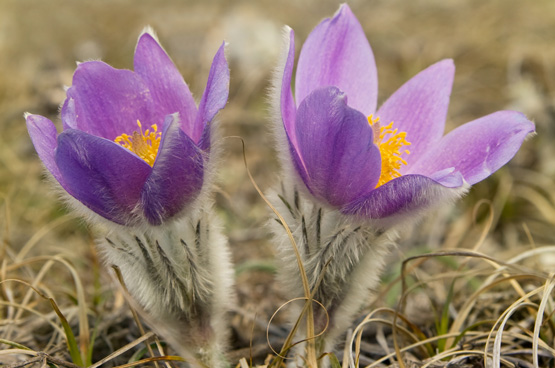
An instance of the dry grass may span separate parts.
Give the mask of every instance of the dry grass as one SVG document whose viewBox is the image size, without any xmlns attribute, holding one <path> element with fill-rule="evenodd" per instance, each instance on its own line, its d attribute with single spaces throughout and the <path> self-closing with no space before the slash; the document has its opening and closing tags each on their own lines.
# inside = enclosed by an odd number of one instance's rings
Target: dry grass
<svg viewBox="0 0 555 368">
<path fill-rule="evenodd" d="M 443 58 L 454 58 L 457 69 L 447 129 L 492 112 L 508 108 L 520 110 L 536 122 L 538 135 L 526 143 L 509 166 L 476 186 L 458 206 L 442 210 L 403 237 L 397 252 L 392 256 L 382 286 L 366 316 L 362 316 L 337 358 L 342 366 L 457 367 L 554 367 L 555 328 L 553 295 L 555 260 L 555 87 L 555 3 L 549 0 L 441 1 L 374 1 L 350 2 L 372 44 L 379 70 L 381 102 L 414 73 Z M 29 111 L 57 119 L 58 106 L 64 98 L 62 86 L 71 84 L 74 61 L 101 58 L 118 68 L 130 68 L 136 37 L 147 23 L 154 27 L 197 97 L 202 92 L 211 57 L 223 38 L 230 42 L 229 56 L 232 72 L 230 103 L 220 115 L 225 135 L 239 135 L 245 140 L 250 170 L 263 191 L 274 182 L 277 169 L 267 130 L 266 88 L 280 45 L 280 26 L 288 23 L 296 32 L 298 46 L 322 17 L 333 15 L 338 3 L 330 1 L 184 2 L 113 1 L 85 2 L 5 0 L 0 5 L 0 158 L 0 366 L 88 366 L 106 360 L 104 366 L 146 365 L 175 366 L 177 362 L 153 362 L 147 344 L 155 356 L 176 359 L 163 343 L 157 343 L 150 332 L 143 332 L 113 281 L 113 271 L 100 266 L 86 227 L 67 213 L 42 177 L 42 169 L 25 130 L 22 112 Z M 279 350 L 289 335 L 280 312 L 269 326 L 267 321 L 285 301 L 273 279 L 273 251 L 267 234 L 260 229 L 268 216 L 267 208 L 250 183 L 243 165 L 240 142 L 229 140 L 224 144 L 230 154 L 222 168 L 217 204 L 229 235 L 236 264 L 239 306 L 232 314 L 233 339 L 232 362 L 243 367 L 263 363 L 271 353 L 265 338 L 267 330 L 273 348 Z M 426 258 L 409 258 L 426 253 Z"/>
</svg>

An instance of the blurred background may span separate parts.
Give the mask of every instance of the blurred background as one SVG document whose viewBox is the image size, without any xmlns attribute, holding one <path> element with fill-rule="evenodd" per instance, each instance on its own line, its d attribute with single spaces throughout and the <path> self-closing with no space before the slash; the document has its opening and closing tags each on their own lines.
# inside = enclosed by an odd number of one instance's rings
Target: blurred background
<svg viewBox="0 0 555 368">
<path fill-rule="evenodd" d="M 272 1 L 177 1 L 122 1 L 1 0 L 0 9 L 0 235 L 3 242 L 0 257 L 9 262 L 34 255 L 63 254 L 80 272 L 91 298 L 101 298 L 108 305 L 117 305 L 119 299 L 111 294 L 109 271 L 100 266 L 91 236 L 82 222 L 67 213 L 51 184 L 45 182 L 42 167 L 27 134 L 23 112 L 45 115 L 61 126 L 57 110 L 65 98 L 64 87 L 70 85 L 76 61 L 100 59 L 117 68 L 131 68 L 135 42 L 145 26 L 151 25 L 198 100 L 204 89 L 212 58 L 223 39 L 229 43 L 227 54 L 232 74 L 228 107 L 219 114 L 224 136 L 240 136 L 245 140 L 248 164 L 257 183 L 265 190 L 280 176 L 269 131 L 267 98 L 269 81 L 280 51 L 283 25 L 287 24 L 296 31 L 297 55 L 310 30 L 323 18 L 332 16 L 340 4 L 335 1 Z M 380 103 L 417 72 L 444 58 L 453 58 L 457 67 L 446 130 L 501 109 L 520 110 L 536 123 L 538 135 L 528 140 L 509 165 L 475 187 L 456 208 L 443 209 L 419 227 L 406 235 L 394 257 L 442 248 L 471 248 L 483 229 L 480 222 L 487 216 L 487 207 L 494 209 L 490 235 L 480 251 L 502 257 L 518 254 L 525 246 L 555 244 L 555 0 L 444 1 L 361 0 L 348 2 L 364 28 L 374 52 L 378 69 Z M 221 169 L 216 205 L 225 223 L 237 269 L 238 310 L 234 315 L 237 348 L 248 346 L 252 317 L 255 313 L 265 322 L 284 300 L 273 280 L 273 249 L 263 226 L 270 213 L 246 176 L 240 141 L 230 138 L 223 143 L 227 151 Z M 555 266 L 555 260 L 545 257 L 545 268 Z M 256 328 L 264 332 L 264 322 Z"/>
</svg>

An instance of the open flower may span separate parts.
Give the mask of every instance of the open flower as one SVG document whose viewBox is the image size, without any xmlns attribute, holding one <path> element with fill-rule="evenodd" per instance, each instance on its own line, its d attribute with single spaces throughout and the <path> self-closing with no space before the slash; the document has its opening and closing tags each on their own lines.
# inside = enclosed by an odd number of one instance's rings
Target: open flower
<svg viewBox="0 0 555 368">
<path fill-rule="evenodd" d="M 385 220 L 399 217 L 440 203 L 445 199 L 457 197 L 467 187 L 482 180 L 508 162 L 517 152 L 526 136 L 534 131 L 534 125 L 520 113 L 511 111 L 500 111 L 468 123 L 443 136 L 446 116 L 454 74 L 453 60 L 443 60 L 422 71 L 397 90 L 377 111 L 377 74 L 373 53 L 360 24 L 348 6 L 343 4 L 333 18 L 324 20 L 311 32 L 301 50 L 296 73 L 294 98 L 291 85 L 295 54 L 293 30 L 289 31 L 287 48 L 283 60 L 283 73 L 278 87 L 279 111 L 285 131 L 293 166 L 311 194 L 323 203 L 340 210 L 344 214 L 373 219 Z"/>
<path fill-rule="evenodd" d="M 216 114 L 227 103 L 229 84 L 229 72 L 223 44 L 215 54 L 204 93 L 197 107 L 190 91 L 176 67 L 152 34 L 147 31 L 140 36 L 134 56 L 134 71 L 116 69 L 100 61 L 89 61 L 78 65 L 61 111 L 63 130 L 59 135 L 53 123 L 43 116 L 26 114 L 27 127 L 36 150 L 47 169 L 65 190 L 89 209 L 115 223 L 127 225 L 146 221 L 157 226 L 180 213 L 197 198 L 203 185 L 210 143 L 210 123 Z"/>
</svg>

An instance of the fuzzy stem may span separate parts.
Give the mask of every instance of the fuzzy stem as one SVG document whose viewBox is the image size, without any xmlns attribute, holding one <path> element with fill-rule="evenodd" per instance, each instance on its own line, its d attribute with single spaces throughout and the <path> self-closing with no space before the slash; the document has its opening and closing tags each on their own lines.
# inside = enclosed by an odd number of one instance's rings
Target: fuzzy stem
<svg viewBox="0 0 555 368">
<path fill-rule="evenodd" d="M 149 325 L 162 336 L 184 357 L 191 367 L 216 368 L 229 366 L 224 357 L 224 348 L 227 337 L 227 326 L 225 322 L 225 313 L 232 297 L 233 274 L 228 252 L 226 239 L 221 233 L 218 221 L 210 212 L 198 210 L 173 223 L 159 227 L 144 229 L 120 227 L 97 231 L 99 245 L 103 253 L 106 263 L 116 265 L 120 270 L 132 302 Z"/>
<path fill-rule="evenodd" d="M 350 326 L 354 317 L 364 304 L 371 290 L 378 284 L 384 258 L 394 244 L 396 236 L 395 231 L 378 228 L 343 215 L 337 210 L 326 208 L 313 201 L 290 184 L 284 183 L 276 190 L 268 196 L 289 227 L 297 245 L 304 269 L 308 277 L 311 290 L 315 301 L 321 302 L 325 309 L 319 308 L 314 311 L 314 331 L 300 329 L 297 340 L 307 338 L 324 330 L 329 317 L 329 325 L 322 335 L 311 341 L 318 357 L 325 353 L 333 351 L 337 340 Z M 279 270 L 279 278 L 290 299 L 300 297 L 299 292 L 302 288 L 299 272 L 299 267 L 295 264 L 285 230 L 278 221 L 270 221 L 270 225 L 282 264 Z M 296 355 L 290 366 L 295 367 L 311 366 L 306 363 L 306 344 L 299 344 L 294 351 Z M 319 367 L 327 367 L 330 359 L 324 358 L 319 363 Z M 293 322 L 298 317 L 298 313 L 291 316 Z"/>
</svg>

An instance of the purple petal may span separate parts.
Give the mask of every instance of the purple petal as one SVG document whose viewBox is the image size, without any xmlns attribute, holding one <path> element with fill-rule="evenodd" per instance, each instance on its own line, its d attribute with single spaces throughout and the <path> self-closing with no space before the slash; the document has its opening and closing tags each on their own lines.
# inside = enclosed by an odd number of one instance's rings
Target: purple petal
<svg viewBox="0 0 555 368">
<path fill-rule="evenodd" d="M 134 210 L 139 201 L 144 183 L 151 171 L 151 167 L 144 161 L 123 147 L 109 140 L 94 136 L 75 129 L 68 129 L 59 135 L 55 157 L 56 163 L 63 178 L 66 190 L 74 197 L 93 211 L 106 218 L 119 224 L 125 224 L 132 221 Z"/>
<path fill-rule="evenodd" d="M 452 167 L 461 173 L 466 181 L 472 185 L 484 179 L 508 162 L 516 153 L 527 135 L 535 131 L 534 124 L 521 113 L 510 111 L 500 111 L 468 123 L 457 128 L 442 138 L 440 142 L 428 150 L 424 156 L 410 168 L 410 173 L 429 176 L 433 173 Z"/>
<path fill-rule="evenodd" d="M 206 124 L 203 130 L 197 145 L 200 149 L 206 152 L 210 152 L 211 144 L 211 132 L 212 124 Z"/>
<path fill-rule="evenodd" d="M 195 144 L 180 128 L 174 116 L 168 116 L 164 124 L 159 152 L 152 170 L 151 174 L 145 182 L 142 194 L 142 206 L 146 218 L 152 225 L 158 225 L 180 212 L 198 196 L 203 183 L 203 157 L 202 152 Z"/>
<path fill-rule="evenodd" d="M 63 130 L 70 129 L 78 129 L 77 116 L 75 109 L 75 101 L 71 98 L 67 98 L 64 102 L 61 111 L 61 118 L 63 125 Z"/>
<path fill-rule="evenodd" d="M 297 147 L 297 140 L 294 126 L 296 113 L 296 107 L 292 92 L 291 85 L 295 54 L 294 31 L 290 29 L 288 34 L 287 45 L 284 50 L 286 55 L 283 55 L 283 75 L 280 88 L 280 109 L 282 121 L 287 135 L 295 150 Z"/>
<path fill-rule="evenodd" d="M 213 60 L 209 74 L 207 84 L 201 100 L 199 104 L 199 109 L 195 124 L 194 130 L 192 135 L 190 135 L 194 142 L 199 142 L 205 126 L 208 123 L 212 120 L 218 111 L 224 108 L 227 102 L 229 91 L 229 85 L 230 79 L 229 68 L 225 56 L 225 43 L 223 43 L 217 52 Z"/>
<path fill-rule="evenodd" d="M 441 170 L 434 173 L 429 176 L 431 179 L 442 185 L 446 187 L 453 188 L 460 187 L 464 185 L 464 179 L 462 175 L 459 171 L 456 171 L 454 167 Z"/>
<path fill-rule="evenodd" d="M 44 165 L 59 183 L 64 187 L 65 187 L 61 174 L 55 161 L 54 153 L 57 146 L 57 130 L 53 123 L 48 119 L 39 115 L 26 114 L 25 116 L 27 128 L 36 151 Z"/>
<path fill-rule="evenodd" d="M 383 126 L 393 121 L 393 127 L 407 133 L 406 139 L 412 144 L 408 147 L 410 155 L 402 154 L 409 164 L 402 169 L 407 172 L 411 164 L 420 157 L 434 144 L 440 140 L 443 134 L 455 69 L 453 60 L 443 60 L 420 72 L 397 90 L 380 108 L 377 113 Z"/>
<path fill-rule="evenodd" d="M 328 86 L 335 86 L 345 92 L 349 99 L 349 106 L 358 110 L 367 116 L 375 112 L 377 101 L 377 72 L 373 54 L 371 48 L 360 24 L 348 6 L 344 3 L 332 19 L 325 19 L 311 32 L 303 46 L 300 55 L 296 75 L 296 96 L 297 105 L 315 89 Z"/>
<path fill-rule="evenodd" d="M 401 216 L 423 210 L 459 196 L 461 192 L 457 189 L 447 188 L 431 179 L 427 177 L 419 175 L 405 175 L 390 181 L 377 188 L 364 197 L 350 203 L 341 209 L 344 214 L 355 215 L 369 219 L 381 219 L 393 216 Z"/>
<path fill-rule="evenodd" d="M 358 111 L 347 106 L 345 95 L 338 88 L 332 87 L 317 89 L 309 95 L 301 104 L 297 112 L 296 123 L 296 133 L 298 141 L 300 159 L 295 162 L 297 168 L 305 168 L 307 176 L 304 180 L 311 192 L 316 196 L 324 199 L 333 206 L 341 206 L 369 193 L 374 189 L 379 179 L 381 168 L 381 161 L 379 149 L 373 144 L 373 133 L 366 117 Z"/>
<path fill-rule="evenodd" d="M 139 76 L 128 70 L 119 70 L 99 61 L 80 63 L 73 76 L 73 86 L 67 90 L 68 99 L 74 99 L 74 113 L 77 117 L 77 128 L 90 134 L 112 140 L 123 133 L 130 134 L 137 129 L 137 120 L 141 121 L 143 129 L 147 129 L 153 124 L 160 123 L 152 113 L 153 102 L 147 87 Z M 66 117 L 70 106 L 68 102 L 62 112 L 62 118 Z"/>
<path fill-rule="evenodd" d="M 156 111 L 157 120 L 155 123 L 162 123 L 166 115 L 178 112 L 179 114 L 182 127 L 187 134 L 191 135 L 195 130 L 194 124 L 197 113 L 197 107 L 190 91 L 182 76 L 170 58 L 152 35 L 148 33 L 145 33 L 140 36 L 135 52 L 134 61 L 134 70 L 143 80 L 147 86 L 154 102 L 154 108 Z"/>
</svg>

